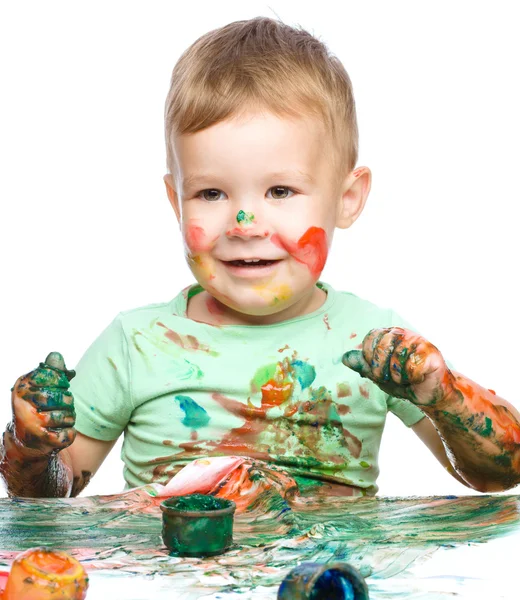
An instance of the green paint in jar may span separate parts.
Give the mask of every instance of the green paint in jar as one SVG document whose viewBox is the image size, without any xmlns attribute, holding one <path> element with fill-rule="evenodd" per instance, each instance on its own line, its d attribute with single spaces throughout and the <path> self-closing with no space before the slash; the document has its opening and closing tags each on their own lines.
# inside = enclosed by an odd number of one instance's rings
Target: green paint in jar
<svg viewBox="0 0 520 600">
<path fill-rule="evenodd" d="M 225 552 L 233 544 L 233 519 L 236 506 L 233 501 L 204 494 L 191 494 L 184 496 L 176 496 L 163 501 L 160 506 L 163 520 L 162 538 L 171 555 L 194 557 L 214 556 Z"/>
</svg>

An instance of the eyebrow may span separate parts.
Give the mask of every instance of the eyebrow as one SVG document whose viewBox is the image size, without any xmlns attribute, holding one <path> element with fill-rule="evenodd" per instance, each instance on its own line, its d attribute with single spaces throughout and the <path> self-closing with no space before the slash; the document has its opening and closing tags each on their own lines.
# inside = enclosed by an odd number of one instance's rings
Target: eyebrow
<svg viewBox="0 0 520 600">
<path fill-rule="evenodd" d="M 276 180 L 277 179 L 293 179 L 301 181 L 308 184 L 314 184 L 315 180 L 311 175 L 299 170 L 284 170 L 275 172 L 266 175 L 264 179 Z M 202 185 L 220 180 L 219 176 L 208 173 L 195 173 L 187 176 L 183 180 L 183 189 L 185 190 L 194 186 Z"/>
</svg>

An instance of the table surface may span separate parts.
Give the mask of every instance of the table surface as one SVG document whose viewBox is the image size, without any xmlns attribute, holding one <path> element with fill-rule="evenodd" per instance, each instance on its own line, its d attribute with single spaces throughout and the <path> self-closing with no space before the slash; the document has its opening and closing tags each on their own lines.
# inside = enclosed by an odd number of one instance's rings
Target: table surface
<svg viewBox="0 0 520 600">
<path fill-rule="evenodd" d="M 274 491 L 267 492 L 245 511 L 235 516 L 234 547 L 224 554 L 210 559 L 170 557 L 161 540 L 161 514 L 157 500 L 141 487 L 121 494 L 67 499 L 0 499 L 0 564 L 5 571 L 17 553 L 27 548 L 44 545 L 67 551 L 80 560 L 88 571 L 90 584 L 87 600 L 107 599 L 120 600 L 179 599 L 276 599 L 278 585 L 291 568 L 303 561 L 346 561 L 357 567 L 366 578 L 372 600 L 393 599 L 438 600 L 443 598 L 500 600 L 518 598 L 516 586 L 516 549 L 520 542 L 519 495 L 490 495 L 459 497 L 365 498 L 329 497 L 284 499 Z"/>
</svg>

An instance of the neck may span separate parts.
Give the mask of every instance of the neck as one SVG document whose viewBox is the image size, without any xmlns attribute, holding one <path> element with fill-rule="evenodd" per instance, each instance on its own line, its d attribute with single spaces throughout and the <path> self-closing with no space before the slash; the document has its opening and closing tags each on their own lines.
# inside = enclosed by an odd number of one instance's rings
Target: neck
<svg viewBox="0 0 520 600">
<path fill-rule="evenodd" d="M 311 313 L 318 309 L 325 303 L 327 296 L 326 292 L 315 285 L 310 292 L 289 306 L 275 313 L 264 315 L 249 315 L 235 310 L 221 303 L 206 291 L 200 293 L 194 296 L 188 301 L 187 314 L 188 318 L 204 323 L 217 326 L 228 325 L 268 325 L 281 322 Z"/>
</svg>

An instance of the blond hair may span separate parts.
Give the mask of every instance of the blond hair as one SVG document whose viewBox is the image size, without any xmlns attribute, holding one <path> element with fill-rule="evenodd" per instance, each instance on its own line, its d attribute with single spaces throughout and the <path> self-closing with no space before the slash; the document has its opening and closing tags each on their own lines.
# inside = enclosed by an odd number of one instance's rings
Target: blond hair
<svg viewBox="0 0 520 600">
<path fill-rule="evenodd" d="M 330 136 L 334 151 L 332 156 L 341 176 L 351 171 L 356 165 L 358 154 L 358 133 L 355 104 L 350 78 L 340 60 L 329 52 L 324 44 L 302 28 L 297 29 L 267 17 L 257 17 L 249 20 L 237 21 L 209 32 L 197 39 L 182 55 L 174 67 L 165 107 L 165 129 L 168 169 L 173 174 L 174 160 L 172 141 L 174 135 L 192 134 L 253 108 L 265 109 L 281 117 L 300 117 L 304 115 L 320 118 Z"/>
</svg>

